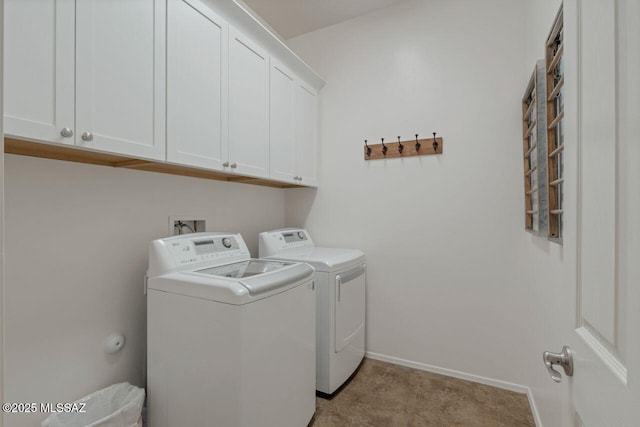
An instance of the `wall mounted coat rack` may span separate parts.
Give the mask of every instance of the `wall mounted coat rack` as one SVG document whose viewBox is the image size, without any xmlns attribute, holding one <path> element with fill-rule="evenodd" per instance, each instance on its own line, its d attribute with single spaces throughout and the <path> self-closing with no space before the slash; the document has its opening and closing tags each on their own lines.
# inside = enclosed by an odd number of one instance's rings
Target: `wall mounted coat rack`
<svg viewBox="0 0 640 427">
<path fill-rule="evenodd" d="M 364 160 L 371 160 L 428 155 L 442 154 L 443 150 L 443 137 L 436 137 L 435 131 L 432 138 L 418 139 L 418 133 L 413 140 L 400 141 L 400 135 L 397 142 L 385 142 L 383 137 L 380 144 L 368 144 L 368 140 L 365 140 L 364 151 Z"/>
</svg>

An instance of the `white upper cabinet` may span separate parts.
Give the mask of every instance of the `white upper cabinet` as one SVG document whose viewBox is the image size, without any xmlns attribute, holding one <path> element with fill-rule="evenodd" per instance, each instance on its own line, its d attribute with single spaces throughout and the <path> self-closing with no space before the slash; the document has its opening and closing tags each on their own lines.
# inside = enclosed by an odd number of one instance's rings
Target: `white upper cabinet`
<svg viewBox="0 0 640 427">
<path fill-rule="evenodd" d="M 4 30 L 4 131 L 6 135 L 50 142 L 73 144 L 75 80 L 74 75 L 75 0 L 40 0 L 36 1 L 6 0 L 4 5 L 5 11 Z M 62 132 L 66 128 L 69 132 Z"/>
<path fill-rule="evenodd" d="M 269 139 L 269 57 L 266 51 L 234 28 L 230 26 L 229 45 L 229 100 L 228 104 L 229 136 L 229 169 L 242 174 L 260 177 L 268 177 Z"/>
<path fill-rule="evenodd" d="M 296 184 L 313 186 L 317 184 L 316 173 L 317 103 L 317 93 L 311 88 L 298 79 L 288 68 L 272 58 L 270 73 L 270 178 L 286 181 Z"/>
<path fill-rule="evenodd" d="M 325 83 L 286 46 L 236 3 L 225 0 L 4 0 L 4 134 L 18 139 L 64 144 L 126 156 L 132 159 L 149 159 L 255 178 L 265 178 L 298 185 L 316 186 L 317 92 Z M 141 163 L 124 161 L 130 166 Z"/>
<path fill-rule="evenodd" d="M 316 146 L 318 131 L 317 127 L 318 107 L 318 96 L 315 90 L 303 83 L 299 82 L 296 87 L 296 104 L 295 127 L 296 159 L 296 169 L 299 184 L 313 186 L 317 185 Z"/>
<path fill-rule="evenodd" d="M 295 97 L 296 81 L 292 72 L 281 64 L 272 58 L 270 72 L 270 174 L 272 178 L 294 182 L 295 170 Z"/>
<path fill-rule="evenodd" d="M 226 127 L 227 89 L 228 27 L 226 23 L 198 0 L 168 0 L 167 56 L 167 161 L 220 170 L 227 156 L 227 131 Z"/>
<path fill-rule="evenodd" d="M 5 132 L 19 138 L 70 144 L 127 155 L 165 160 L 165 125 L 165 8 L 163 0 L 132 0 L 126 1 L 94 0 L 40 0 L 36 1 L 8 0 L 5 7 Z"/>
<path fill-rule="evenodd" d="M 164 0 L 133 0 L 123 1 L 101 0 L 83 0 L 76 3 L 76 145 L 123 154 L 158 159 L 165 159 L 165 30 L 166 8 Z"/>
</svg>

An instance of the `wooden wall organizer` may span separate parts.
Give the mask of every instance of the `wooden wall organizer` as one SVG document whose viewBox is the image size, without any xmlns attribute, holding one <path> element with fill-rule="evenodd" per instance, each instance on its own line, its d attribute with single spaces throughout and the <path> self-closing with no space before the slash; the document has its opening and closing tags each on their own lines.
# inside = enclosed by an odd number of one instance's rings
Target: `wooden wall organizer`
<svg viewBox="0 0 640 427">
<path fill-rule="evenodd" d="M 381 144 L 368 144 L 368 140 L 365 140 L 364 153 L 364 160 L 373 160 L 395 158 L 400 158 L 416 156 L 442 154 L 443 150 L 443 138 L 439 137 L 434 133 L 434 138 L 419 139 L 417 134 L 414 140 L 401 141 L 399 136 L 397 142 L 384 142 L 384 137 Z"/>
<path fill-rule="evenodd" d="M 523 156 L 524 168 L 524 202 L 525 230 L 537 235 L 547 235 L 548 225 L 547 161 L 546 130 L 546 68 L 544 60 L 540 60 L 536 64 L 524 94 L 522 101 Z"/>
<path fill-rule="evenodd" d="M 536 105 L 537 101 L 536 92 L 536 73 L 534 69 L 524 94 L 522 102 L 522 109 L 523 113 L 522 117 L 524 164 L 524 183 L 525 205 L 524 209 L 525 217 L 525 230 L 534 231 L 534 226 L 538 216 L 537 203 L 537 193 L 538 189 L 535 180 L 536 176 L 537 164 L 534 159 L 536 146 L 536 140 L 533 138 L 536 125 Z"/>
<path fill-rule="evenodd" d="M 546 83 L 547 137 L 547 156 L 548 174 L 547 183 L 549 203 L 548 216 L 549 230 L 548 235 L 549 239 L 560 243 L 562 238 L 563 188 L 563 158 L 564 142 L 563 121 L 564 113 L 563 94 L 564 76 L 562 60 L 564 48 L 563 17 L 563 10 L 561 5 L 546 43 Z"/>
</svg>

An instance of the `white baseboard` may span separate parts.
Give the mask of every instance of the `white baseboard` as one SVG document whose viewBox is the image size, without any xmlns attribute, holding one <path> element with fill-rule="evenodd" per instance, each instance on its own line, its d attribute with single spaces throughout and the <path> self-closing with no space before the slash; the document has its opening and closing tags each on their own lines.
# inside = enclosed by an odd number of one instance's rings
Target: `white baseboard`
<svg viewBox="0 0 640 427">
<path fill-rule="evenodd" d="M 536 427 L 543 427 L 535 402 L 531 389 L 527 387 L 527 395 L 531 408 L 535 423 L 536 423 Z"/>
<path fill-rule="evenodd" d="M 372 359 L 399 365 L 430 372 L 451 377 L 482 384 L 527 395 L 535 422 L 537 427 L 543 427 L 535 403 L 532 393 L 529 387 L 496 379 L 484 377 L 476 375 L 414 361 L 399 358 L 395 357 L 367 351 L 364 356 Z"/>
</svg>

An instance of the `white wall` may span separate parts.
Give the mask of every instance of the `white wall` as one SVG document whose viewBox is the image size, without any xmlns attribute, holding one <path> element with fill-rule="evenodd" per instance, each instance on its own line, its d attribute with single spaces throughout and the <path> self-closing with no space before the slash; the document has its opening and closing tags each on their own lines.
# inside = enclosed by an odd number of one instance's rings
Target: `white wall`
<svg viewBox="0 0 640 427">
<path fill-rule="evenodd" d="M 520 102 L 525 63 L 524 3 L 509 1 L 438 0 L 408 2 L 290 40 L 291 46 L 327 80 L 321 100 L 321 176 L 317 196 L 308 190 L 287 190 L 287 225 L 307 225 L 318 244 L 362 247 L 368 258 L 368 351 L 517 383 L 525 383 L 522 361 L 531 308 L 526 301 L 527 284 L 523 276 L 525 247 L 529 236 L 523 231 Z M 444 140 L 444 155 L 364 162 L 362 141 L 395 140 L 397 135 L 410 140 L 416 132 L 427 138 L 434 129 Z"/>
<path fill-rule="evenodd" d="M 6 290 L 6 402 L 68 402 L 115 382 L 126 380 L 141 386 L 145 344 L 145 300 L 142 289 L 147 260 L 148 241 L 168 235 L 168 215 L 204 215 L 210 231 L 240 231 L 253 254 L 257 256 L 257 236 L 260 231 L 284 226 L 284 190 L 277 189 L 42 159 L 6 155 Z M 101 342 L 113 331 L 122 331 L 128 341 L 122 352 L 114 356 L 104 355 Z M 10 427 L 34 426 L 42 416 L 8 416 L 7 421 Z"/>
<path fill-rule="evenodd" d="M 527 46 L 542 46 L 558 6 L 554 4 L 546 15 L 546 5 L 506 0 L 435 0 L 411 1 L 289 40 L 291 47 L 327 81 L 321 100 L 321 158 L 319 190 L 286 190 L 287 226 L 307 226 L 318 244 L 360 247 L 368 258 L 368 351 L 476 376 L 533 387 L 534 396 L 540 399 L 541 422 L 548 426 L 556 426 L 560 416 L 559 388 L 549 379 L 540 357 L 543 350 L 560 350 L 552 324 L 560 317 L 558 304 L 551 302 L 560 278 L 541 283 L 563 272 L 562 249 L 524 232 L 520 100 L 536 58 Z M 427 138 L 433 130 L 444 138 L 444 155 L 364 162 L 362 141 L 396 140 L 397 135 L 411 139 L 415 133 Z M 533 7 L 537 12 L 535 23 L 525 16 Z M 542 276 L 534 277 L 537 268 L 545 269 Z"/>
</svg>

